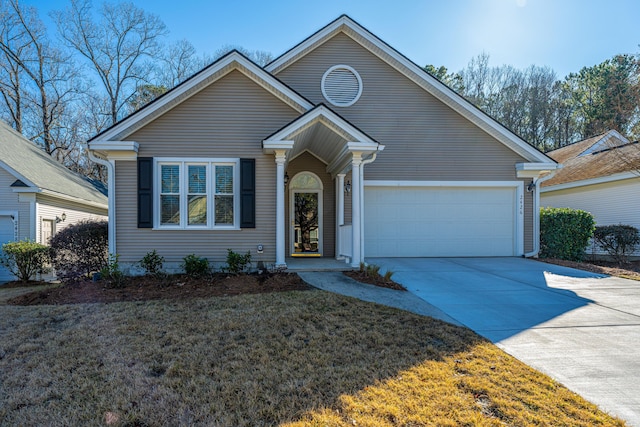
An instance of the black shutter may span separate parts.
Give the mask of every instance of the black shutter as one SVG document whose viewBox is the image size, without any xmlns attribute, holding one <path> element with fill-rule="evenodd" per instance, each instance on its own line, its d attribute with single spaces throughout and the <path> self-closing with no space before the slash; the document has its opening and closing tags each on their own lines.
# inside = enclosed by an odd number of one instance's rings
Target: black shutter
<svg viewBox="0 0 640 427">
<path fill-rule="evenodd" d="M 240 214 L 241 218 L 240 223 L 240 228 L 255 228 L 255 159 L 240 159 Z"/>
<path fill-rule="evenodd" d="M 138 166 L 138 228 L 153 228 L 153 157 L 137 158 Z"/>
</svg>

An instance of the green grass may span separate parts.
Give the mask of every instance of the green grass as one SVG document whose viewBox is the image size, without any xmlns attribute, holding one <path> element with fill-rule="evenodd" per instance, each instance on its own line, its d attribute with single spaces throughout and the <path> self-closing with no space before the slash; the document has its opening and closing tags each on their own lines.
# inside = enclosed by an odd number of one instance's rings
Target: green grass
<svg viewBox="0 0 640 427">
<path fill-rule="evenodd" d="M 194 300 L 23 307 L 1 305 L 15 289 L 0 290 L 0 425 L 67 425 L 213 425 L 217 426 L 308 425 L 519 425 L 624 425 L 545 376 L 520 363 L 470 331 L 429 318 L 320 291 L 278 293 Z"/>
</svg>

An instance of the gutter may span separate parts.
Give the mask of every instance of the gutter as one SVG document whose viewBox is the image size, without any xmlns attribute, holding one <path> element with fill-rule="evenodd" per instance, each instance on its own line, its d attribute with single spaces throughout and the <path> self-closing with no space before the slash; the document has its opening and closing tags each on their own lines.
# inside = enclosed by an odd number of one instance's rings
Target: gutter
<svg viewBox="0 0 640 427">
<path fill-rule="evenodd" d="M 532 182 L 534 195 L 533 218 L 533 226 L 534 244 L 533 251 L 522 255 L 526 258 L 537 257 L 540 250 L 540 192 L 539 188 L 541 183 L 550 179 L 556 174 L 556 170 L 552 170 L 549 174 L 539 178 L 534 178 Z"/>
<path fill-rule="evenodd" d="M 378 152 L 383 151 L 385 147 L 384 145 L 378 145 L 378 149 L 372 154 L 370 158 L 362 161 L 360 169 L 360 183 L 361 187 L 360 208 L 361 215 L 360 228 L 360 237 L 361 235 L 360 243 L 361 247 L 360 254 L 362 259 L 359 261 L 364 261 L 364 216 L 365 218 L 364 211 L 364 166 L 373 162 L 376 160 Z"/>
<path fill-rule="evenodd" d="M 108 182 L 107 186 L 108 192 L 108 248 L 109 254 L 116 254 L 115 235 L 116 228 L 115 215 L 115 161 L 103 159 L 94 155 L 92 150 L 89 148 L 88 153 L 89 159 L 96 163 L 104 166 L 107 168 L 108 178 Z"/>
</svg>

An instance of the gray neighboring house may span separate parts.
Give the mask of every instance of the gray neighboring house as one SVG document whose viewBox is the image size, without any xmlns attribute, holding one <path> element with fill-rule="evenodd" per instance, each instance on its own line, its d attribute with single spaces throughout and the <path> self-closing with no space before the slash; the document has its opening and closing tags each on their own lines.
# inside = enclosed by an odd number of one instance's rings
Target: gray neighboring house
<svg viewBox="0 0 640 427">
<path fill-rule="evenodd" d="M 132 265 L 153 249 L 166 258 L 166 268 L 178 267 L 183 257 L 194 253 L 215 262 L 224 261 L 228 250 L 253 253 L 253 260 L 283 266 L 293 257 L 322 257 L 343 259 L 356 268 L 366 257 L 535 256 L 538 249 L 538 192 L 535 184 L 541 175 L 557 168 L 557 163 L 505 128 L 352 19 L 342 15 L 262 68 L 237 52 L 231 52 L 153 102 L 89 140 L 90 151 L 109 169 L 110 252 L 119 254 L 122 265 Z"/>
<path fill-rule="evenodd" d="M 46 244 L 52 235 L 70 225 L 84 219 L 108 219 L 108 203 L 105 188 L 98 184 L 94 185 L 86 179 L 72 172 L 53 159 L 34 144 L 4 122 L 0 120 L 0 244 L 27 239 Z M 13 276 L 4 268 L 0 266 L 0 282 L 12 280 Z"/>
</svg>

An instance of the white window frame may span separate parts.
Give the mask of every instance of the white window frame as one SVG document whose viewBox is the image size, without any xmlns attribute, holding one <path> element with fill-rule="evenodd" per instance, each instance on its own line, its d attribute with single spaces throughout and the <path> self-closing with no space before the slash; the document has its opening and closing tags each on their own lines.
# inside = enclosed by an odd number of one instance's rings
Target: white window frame
<svg viewBox="0 0 640 427">
<path fill-rule="evenodd" d="M 162 230 L 240 230 L 240 158 L 177 158 L 154 158 L 154 229 Z M 180 224 L 161 224 L 161 165 L 180 165 Z M 188 169 L 189 165 L 205 165 L 207 177 L 207 224 L 188 225 Z M 218 225 L 214 224 L 215 216 L 215 178 L 213 174 L 217 165 L 226 166 L 233 166 L 233 224 Z"/>
</svg>

